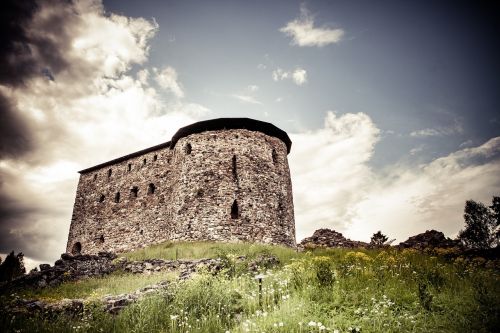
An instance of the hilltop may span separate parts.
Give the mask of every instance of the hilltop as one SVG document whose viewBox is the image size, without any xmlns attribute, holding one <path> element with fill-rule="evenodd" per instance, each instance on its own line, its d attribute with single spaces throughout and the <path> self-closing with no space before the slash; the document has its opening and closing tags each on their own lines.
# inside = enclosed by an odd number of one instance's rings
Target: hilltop
<svg viewBox="0 0 500 333">
<path fill-rule="evenodd" d="M 121 255 L 102 254 L 98 256 L 65 256 L 53 267 L 45 267 L 40 276 L 57 271 L 62 272 L 62 281 L 41 287 L 17 287 L 1 294 L 2 315 L 0 325 L 1 331 L 46 332 L 129 332 L 415 332 L 454 332 L 461 331 L 492 332 L 499 325 L 500 304 L 499 261 L 461 255 L 455 248 L 435 248 L 420 252 L 413 249 L 313 249 L 301 252 L 286 247 L 251 244 L 201 243 L 164 243 Z M 101 274 L 98 266 L 89 265 L 97 260 L 108 270 Z M 75 277 L 79 267 L 86 267 L 85 274 Z"/>
</svg>

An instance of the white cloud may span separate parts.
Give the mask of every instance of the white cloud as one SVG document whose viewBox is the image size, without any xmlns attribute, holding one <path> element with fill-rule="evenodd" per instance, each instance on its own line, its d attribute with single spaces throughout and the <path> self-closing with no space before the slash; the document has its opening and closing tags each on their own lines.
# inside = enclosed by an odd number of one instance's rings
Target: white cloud
<svg viewBox="0 0 500 333">
<path fill-rule="evenodd" d="M 290 79 L 297 85 L 301 86 L 307 82 L 307 72 L 304 68 L 297 67 L 295 70 L 291 71 L 286 71 L 280 68 L 278 68 L 272 72 L 272 77 L 275 82 Z"/>
<path fill-rule="evenodd" d="M 494 138 L 477 147 L 463 149 L 419 166 L 397 164 L 379 172 L 371 169 L 369 164 L 376 143 L 381 133 L 367 115 L 360 113 L 337 116 L 329 111 L 323 129 L 292 135 L 293 147 L 289 157 L 292 177 L 298 240 L 311 235 L 314 230 L 323 227 L 329 227 L 345 233 L 350 238 L 368 241 L 374 232 L 381 230 L 390 237 L 401 241 L 412 235 L 431 229 L 443 231 L 447 236 L 454 236 L 463 226 L 463 206 L 466 200 L 471 199 L 489 203 L 492 196 L 500 193 L 500 137 Z"/>
<path fill-rule="evenodd" d="M 239 101 L 251 104 L 254 104 L 261 105 L 262 103 L 254 98 L 253 96 L 236 94 L 233 94 L 232 97 L 239 100 Z"/>
<path fill-rule="evenodd" d="M 302 47 L 307 46 L 316 46 L 321 47 L 326 45 L 340 42 L 344 34 L 343 29 L 334 29 L 326 27 L 314 27 L 314 18 L 304 5 L 301 5 L 300 12 L 300 17 L 287 23 L 286 25 L 279 30 L 292 38 L 291 45 L 297 45 Z"/>
<path fill-rule="evenodd" d="M 153 69 L 155 73 L 155 78 L 159 85 L 164 89 L 173 93 L 176 97 L 180 98 L 184 98 L 184 92 L 178 80 L 178 76 L 176 70 L 170 66 L 166 66 L 161 71 L 156 68 Z"/>
<path fill-rule="evenodd" d="M 305 84 L 307 81 L 307 71 L 301 68 L 297 68 L 292 74 L 293 81 L 299 86 Z"/>
<path fill-rule="evenodd" d="M 416 137 L 423 137 L 442 136 L 446 136 L 456 134 L 463 134 L 463 127 L 461 122 L 456 118 L 453 123 L 449 126 L 444 126 L 432 128 L 428 128 L 411 132 L 409 136 Z"/>
<path fill-rule="evenodd" d="M 280 68 L 278 68 L 272 72 L 272 77 L 274 81 L 278 81 L 283 80 L 289 78 L 290 74 L 290 72 L 287 72 Z"/>
</svg>

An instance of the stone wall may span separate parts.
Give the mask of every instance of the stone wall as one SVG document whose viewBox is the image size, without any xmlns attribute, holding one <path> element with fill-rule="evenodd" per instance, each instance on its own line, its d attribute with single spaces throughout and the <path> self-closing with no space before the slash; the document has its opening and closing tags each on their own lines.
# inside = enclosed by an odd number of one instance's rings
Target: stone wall
<svg viewBox="0 0 500 333">
<path fill-rule="evenodd" d="M 81 172 L 67 245 L 67 252 L 96 254 L 100 251 L 123 252 L 168 240 L 179 241 L 204 240 L 236 242 L 243 241 L 295 246 L 295 230 L 291 182 L 287 158 L 287 145 L 280 139 L 260 132 L 243 129 L 222 129 L 183 136 L 170 148 L 168 143 L 140 154 L 135 154 Z"/>
</svg>

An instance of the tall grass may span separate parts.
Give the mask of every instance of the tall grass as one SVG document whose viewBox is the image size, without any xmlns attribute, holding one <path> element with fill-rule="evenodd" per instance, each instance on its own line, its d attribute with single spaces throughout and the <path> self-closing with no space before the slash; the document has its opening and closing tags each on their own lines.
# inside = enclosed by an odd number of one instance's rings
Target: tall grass
<svg viewBox="0 0 500 333">
<path fill-rule="evenodd" d="M 88 305 L 82 318 L 59 317 L 48 320 L 43 318 L 0 317 L 0 331 L 20 330 L 24 332 L 49 331 L 68 332 L 72 331 L 95 332 L 324 332 L 495 332 L 500 326 L 500 281 L 498 269 L 479 260 L 452 261 L 411 251 L 379 250 L 375 251 L 323 250 L 297 254 L 287 249 L 236 244 L 218 245 L 208 243 L 182 244 L 177 245 L 185 252 L 177 251 L 189 257 L 205 257 L 220 254 L 233 258 L 239 255 L 256 256 L 262 251 L 281 255 L 283 266 L 261 271 L 262 290 L 255 276 L 244 269 L 244 263 L 232 262 L 226 269 L 215 276 L 207 272 L 201 272 L 186 282 L 172 282 L 167 290 L 130 306 L 116 316 L 107 315 L 97 306 Z M 157 248 L 129 255 L 135 258 L 148 257 L 163 250 Z M 230 265 L 243 265 L 235 268 Z"/>
</svg>

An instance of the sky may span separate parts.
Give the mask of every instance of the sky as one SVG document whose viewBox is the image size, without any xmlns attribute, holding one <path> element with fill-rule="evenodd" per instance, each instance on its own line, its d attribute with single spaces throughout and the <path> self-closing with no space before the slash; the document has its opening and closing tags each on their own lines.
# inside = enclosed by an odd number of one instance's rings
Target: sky
<svg viewBox="0 0 500 333">
<path fill-rule="evenodd" d="M 53 262 L 65 249 L 78 178 L 77 171 L 169 140 L 178 128 L 197 121 L 221 117 L 247 117 L 269 122 L 288 132 L 293 142 L 289 156 L 298 242 L 320 228 L 332 228 L 353 239 L 366 241 L 379 230 L 398 242 L 425 230 L 436 229 L 453 238 L 463 226 L 464 201 L 471 199 L 489 204 L 493 195 L 500 195 L 500 88 L 498 36 L 500 32 L 497 7 L 485 1 L 196 1 L 4 0 L 0 7 L 0 254 L 23 251 L 28 268 L 43 262 Z"/>
</svg>

